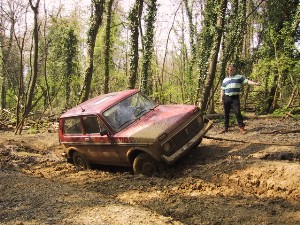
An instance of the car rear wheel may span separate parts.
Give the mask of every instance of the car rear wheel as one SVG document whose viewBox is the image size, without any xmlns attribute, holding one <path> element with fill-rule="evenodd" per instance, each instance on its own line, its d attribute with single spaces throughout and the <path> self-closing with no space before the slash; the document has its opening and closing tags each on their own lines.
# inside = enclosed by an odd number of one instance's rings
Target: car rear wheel
<svg viewBox="0 0 300 225">
<path fill-rule="evenodd" d="M 151 176 L 158 171 L 158 167 L 156 161 L 149 155 L 145 153 L 142 153 L 136 157 L 133 163 L 133 169 L 135 174 L 142 174 L 147 176 Z"/>
<path fill-rule="evenodd" d="M 91 165 L 84 155 L 76 151 L 75 153 L 74 151 L 73 158 L 73 162 L 76 168 L 80 170 L 86 170 L 91 168 Z"/>
</svg>

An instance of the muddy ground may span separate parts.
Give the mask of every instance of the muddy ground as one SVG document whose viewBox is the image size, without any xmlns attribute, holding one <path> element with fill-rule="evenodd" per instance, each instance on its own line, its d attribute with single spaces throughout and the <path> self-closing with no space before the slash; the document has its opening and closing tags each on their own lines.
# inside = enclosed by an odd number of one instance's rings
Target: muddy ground
<svg viewBox="0 0 300 225">
<path fill-rule="evenodd" d="M 246 121 L 248 133 L 240 136 L 236 127 L 232 127 L 229 133 L 220 135 L 221 125 L 217 121 L 201 144 L 174 165 L 155 177 L 149 177 L 133 175 L 131 168 L 107 167 L 103 166 L 91 171 L 78 171 L 59 156 L 62 150 L 58 143 L 57 132 L 53 127 L 46 132 L 16 136 L 12 132 L 0 131 L 0 224 L 81 224 L 109 225 L 152 224 L 265 224 L 300 224 L 300 135 L 299 131 L 300 121 L 289 118 L 277 118 L 249 117 Z"/>
</svg>

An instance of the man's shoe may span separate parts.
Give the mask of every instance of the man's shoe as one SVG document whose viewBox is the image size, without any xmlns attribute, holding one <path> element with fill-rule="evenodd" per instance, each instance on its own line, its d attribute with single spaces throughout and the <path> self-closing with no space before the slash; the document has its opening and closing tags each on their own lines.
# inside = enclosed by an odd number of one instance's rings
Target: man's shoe
<svg viewBox="0 0 300 225">
<path fill-rule="evenodd" d="M 224 133 L 228 132 L 228 128 L 226 128 L 220 132 L 220 134 L 224 134 Z"/>
<path fill-rule="evenodd" d="M 242 134 L 246 134 L 247 133 L 244 127 L 239 127 L 240 133 Z"/>
</svg>

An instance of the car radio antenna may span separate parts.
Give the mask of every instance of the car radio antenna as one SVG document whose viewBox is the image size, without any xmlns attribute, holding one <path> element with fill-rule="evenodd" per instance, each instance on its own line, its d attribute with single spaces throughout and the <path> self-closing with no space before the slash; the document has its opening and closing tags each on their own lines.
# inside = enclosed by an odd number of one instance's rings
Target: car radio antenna
<svg viewBox="0 0 300 225">
<path fill-rule="evenodd" d="M 80 106 L 79 107 L 81 108 L 82 112 L 84 112 L 86 110 Z"/>
</svg>

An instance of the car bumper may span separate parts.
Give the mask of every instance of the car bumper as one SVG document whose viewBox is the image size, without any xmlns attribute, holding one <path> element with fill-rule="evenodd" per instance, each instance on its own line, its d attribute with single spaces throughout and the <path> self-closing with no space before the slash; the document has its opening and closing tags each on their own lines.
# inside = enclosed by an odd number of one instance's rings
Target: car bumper
<svg viewBox="0 0 300 225">
<path fill-rule="evenodd" d="M 200 144 L 201 140 L 203 137 L 208 131 L 212 126 L 212 121 L 209 121 L 204 129 L 203 129 L 192 139 L 185 145 L 174 153 L 174 154 L 170 156 L 162 155 L 162 160 L 169 164 L 173 164 L 175 162 L 186 153 L 193 148 Z"/>
</svg>

